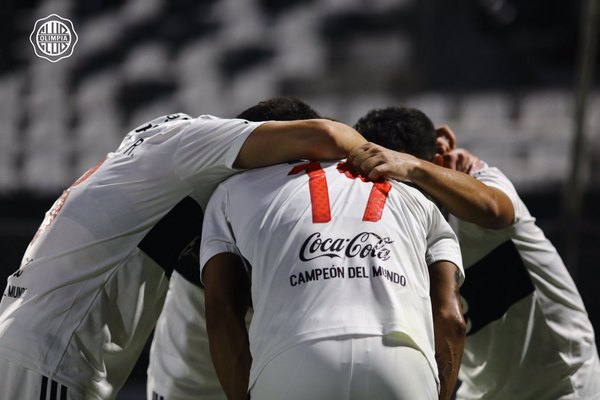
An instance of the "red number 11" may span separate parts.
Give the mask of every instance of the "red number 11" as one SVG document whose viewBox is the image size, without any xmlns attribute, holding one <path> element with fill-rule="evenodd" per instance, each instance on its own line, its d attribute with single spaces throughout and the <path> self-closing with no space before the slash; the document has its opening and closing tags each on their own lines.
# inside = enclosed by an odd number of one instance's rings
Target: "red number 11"
<svg viewBox="0 0 600 400">
<path fill-rule="evenodd" d="M 308 163 L 295 166 L 287 175 L 293 175 L 305 171 L 309 177 L 309 189 L 312 209 L 313 223 L 328 223 L 331 219 L 331 213 L 326 175 L 319 162 L 310 162 Z M 391 189 L 391 184 L 387 181 L 382 181 L 378 182 L 374 182 L 370 193 L 362 220 L 365 221 L 375 222 L 380 220 L 384 209 L 388 194 Z M 346 163 L 339 162 L 337 170 L 352 180 L 358 178 L 365 182 L 365 178 L 350 171 Z"/>
</svg>

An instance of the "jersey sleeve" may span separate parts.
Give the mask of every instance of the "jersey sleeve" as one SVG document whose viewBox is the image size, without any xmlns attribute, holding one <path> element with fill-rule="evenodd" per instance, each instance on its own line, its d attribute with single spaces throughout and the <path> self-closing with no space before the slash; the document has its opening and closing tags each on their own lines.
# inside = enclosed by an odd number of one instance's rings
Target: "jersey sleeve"
<svg viewBox="0 0 600 400">
<path fill-rule="evenodd" d="M 203 173 L 208 169 L 220 167 L 233 170 L 233 164 L 244 142 L 253 131 L 264 122 L 254 122 L 238 119 L 222 119 L 209 116 L 201 116 L 190 123 L 180 135 L 181 139 L 176 150 L 174 170 L 178 177 L 184 180 L 192 178 Z"/>
<path fill-rule="evenodd" d="M 427 247 L 426 258 L 427 266 L 439 261 L 449 261 L 456 265 L 460 273 L 460 285 L 464 281 L 465 276 L 460 248 L 457 237 L 448 223 L 435 205 L 432 202 L 430 205 L 427 238 Z"/>
<path fill-rule="evenodd" d="M 509 197 L 515 211 L 515 221 L 519 219 L 520 202 L 518 194 L 512 182 L 496 167 L 490 167 L 484 162 L 484 167 L 470 174 L 474 177 L 474 178 L 486 185 L 502 191 Z"/>
<path fill-rule="evenodd" d="M 200 249 L 200 275 L 202 278 L 202 271 L 207 262 L 213 257 L 222 253 L 231 253 L 240 254 L 235 243 L 235 238 L 228 219 L 227 210 L 227 202 L 228 194 L 226 185 L 221 184 L 213 194 L 207 205 L 203 221 L 202 237 Z"/>
</svg>

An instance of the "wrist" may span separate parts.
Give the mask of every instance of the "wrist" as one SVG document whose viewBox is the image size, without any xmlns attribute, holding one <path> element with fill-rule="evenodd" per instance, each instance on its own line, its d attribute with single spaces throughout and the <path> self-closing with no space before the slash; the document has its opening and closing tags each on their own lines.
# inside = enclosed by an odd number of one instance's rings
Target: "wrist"
<svg viewBox="0 0 600 400">
<path fill-rule="evenodd" d="M 429 166 L 433 164 L 421 159 L 414 157 L 413 156 L 409 163 L 407 163 L 407 173 L 406 175 L 409 180 L 415 182 L 413 183 L 418 183 L 422 181 L 429 175 L 430 175 Z"/>
</svg>

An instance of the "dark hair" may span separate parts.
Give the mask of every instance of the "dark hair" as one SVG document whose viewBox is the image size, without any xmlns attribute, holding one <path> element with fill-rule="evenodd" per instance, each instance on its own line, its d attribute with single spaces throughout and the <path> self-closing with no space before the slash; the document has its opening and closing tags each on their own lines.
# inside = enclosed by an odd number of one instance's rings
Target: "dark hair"
<svg viewBox="0 0 600 400">
<path fill-rule="evenodd" d="M 381 109 L 374 109 L 368 112 L 365 116 L 361 117 L 355 125 L 355 129 L 369 141 L 396 151 L 408 153 L 425 160 L 431 161 L 436 151 L 436 135 L 433 123 L 424 113 L 416 109 L 405 107 L 389 107 Z"/>
<path fill-rule="evenodd" d="M 274 97 L 260 102 L 256 105 L 247 109 L 238 115 L 237 118 L 244 119 L 251 121 L 263 121 L 274 120 L 287 121 L 320 118 L 319 114 L 308 105 L 299 99 L 292 97 L 285 97 Z"/>
</svg>

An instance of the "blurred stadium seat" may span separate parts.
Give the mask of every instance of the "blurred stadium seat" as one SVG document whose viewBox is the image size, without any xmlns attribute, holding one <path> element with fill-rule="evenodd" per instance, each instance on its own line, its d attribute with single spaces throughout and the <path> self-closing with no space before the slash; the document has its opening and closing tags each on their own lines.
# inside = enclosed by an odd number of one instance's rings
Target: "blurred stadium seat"
<svg viewBox="0 0 600 400">
<path fill-rule="evenodd" d="M 321 114 L 352 124 L 370 108 L 402 103 L 425 110 L 436 124 L 448 123 L 459 136 L 459 143 L 475 151 L 490 163 L 500 166 L 526 196 L 557 199 L 567 179 L 573 128 L 574 66 L 580 0 L 546 5 L 547 14 L 537 12 L 542 0 L 513 2 L 510 16 L 481 8 L 482 2 L 467 1 L 363 0 L 110 0 L 96 1 L 54 0 L 25 0 L 3 2 L 0 53 L 0 200 L 8 204 L 26 194 L 48 204 L 80 174 L 116 148 L 127 131 L 157 115 L 181 111 L 192 115 L 207 114 L 231 117 L 257 101 L 275 95 L 296 95 L 311 103 Z M 35 57 L 28 39 L 35 21 L 54 12 L 72 20 L 79 37 L 73 56 L 54 64 Z M 600 184 L 600 87 L 593 87 L 587 115 L 588 191 Z M 31 230 L 17 227 L 18 221 L 0 216 L 4 232 Z M 546 214 L 550 234 L 561 232 L 556 212 Z M 15 245 L 6 265 L 16 266 L 27 239 L 24 233 L 22 249 Z M 600 222 L 599 211 L 589 205 L 585 210 Z M 600 317 L 600 305 L 592 304 L 589 312 Z M 42 215 L 27 215 L 22 221 L 41 220 Z M 600 237 L 598 228 L 590 230 L 592 237 Z"/>
<path fill-rule="evenodd" d="M 7 58 L 0 73 L 0 88 L 4 131 L 1 139 L 4 160 L 16 157 L 20 146 L 27 152 L 31 143 L 56 143 L 70 140 L 75 150 L 57 173 L 66 174 L 50 181 L 65 182 L 98 157 L 92 149 L 102 153 L 115 146 L 126 131 L 154 112 L 163 113 L 182 110 L 195 115 L 203 113 L 232 116 L 258 99 L 278 94 L 291 94 L 307 98 L 329 97 L 336 108 L 323 108 L 322 113 L 353 123 L 365 110 L 375 106 L 373 99 L 412 104 L 427 111 L 436 123 L 451 123 L 459 133 L 461 143 L 483 152 L 486 158 L 512 165 L 533 165 L 528 174 L 514 175 L 516 184 L 564 180 L 569 151 L 573 96 L 563 77 L 571 66 L 559 61 L 545 71 L 563 71 L 551 89 L 536 83 L 522 86 L 519 81 L 482 90 L 476 76 L 452 75 L 453 84 L 435 89 L 430 84 L 464 61 L 454 60 L 445 65 L 430 65 L 436 58 L 424 51 L 436 48 L 430 41 L 441 34 L 458 39 L 462 32 L 442 26 L 420 26 L 445 8 L 430 2 L 427 8 L 413 1 L 377 0 L 365 8 L 363 1 L 313 0 L 286 2 L 268 0 L 241 3 L 235 0 L 173 1 L 114 1 L 84 3 L 65 0 L 31 1 L 15 10 L 17 16 L 6 29 L 19 45 L 6 48 Z M 73 58 L 57 65 L 37 60 L 29 50 L 26 37 L 34 18 L 52 12 L 62 13 L 73 19 L 80 38 Z M 29 182 L 48 180 L 33 178 L 39 169 L 27 164 L 36 162 L 28 154 L 21 154 L 20 162 L 4 162 L 16 177 L 25 170 Z M 11 179 L 2 179 L 0 191 L 20 190 Z M 600 122 L 597 113 L 589 113 L 589 127 L 597 132 Z M 552 24 L 537 24 L 530 32 L 545 32 L 552 28 Z M 546 169 L 540 164 L 547 149 L 553 156 Z M 487 30 L 471 32 L 485 45 Z M 519 73 L 510 71 L 499 83 Z M 461 29 L 474 29 L 471 22 Z M 511 66 L 498 67 L 498 74 Z M 43 125 L 54 127 L 45 133 Z M 557 31 L 569 28 L 557 25 Z"/>
</svg>

